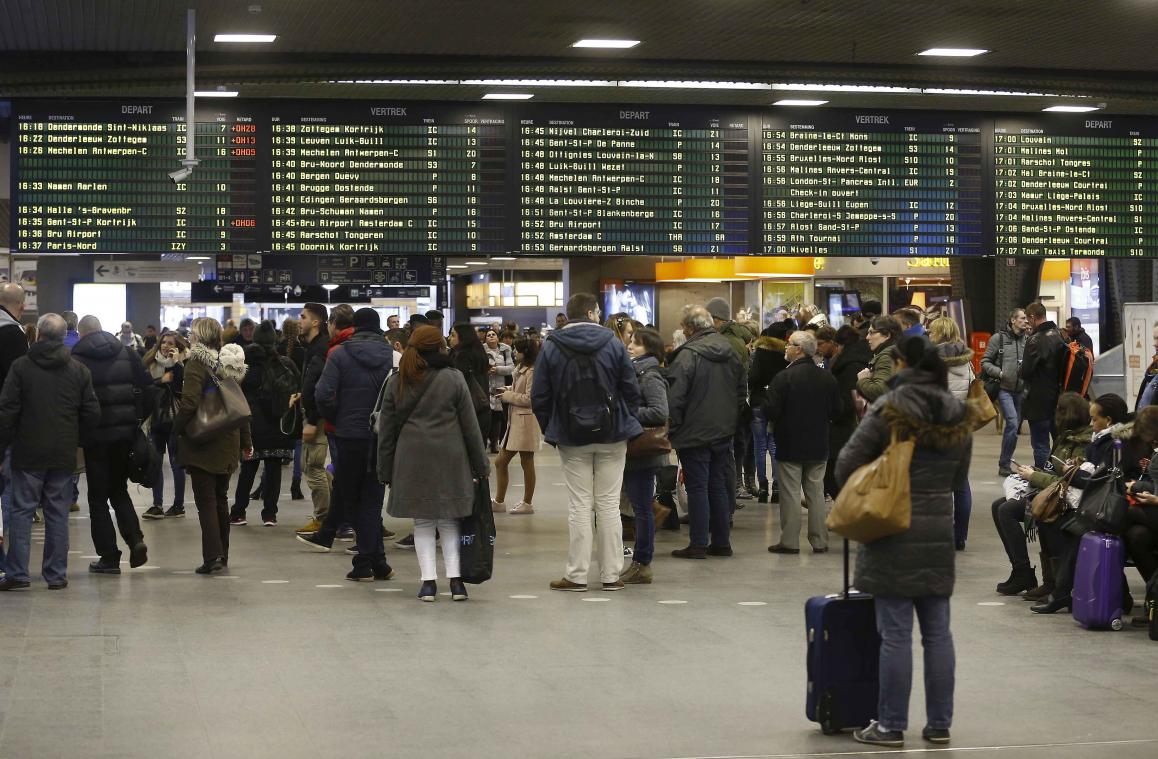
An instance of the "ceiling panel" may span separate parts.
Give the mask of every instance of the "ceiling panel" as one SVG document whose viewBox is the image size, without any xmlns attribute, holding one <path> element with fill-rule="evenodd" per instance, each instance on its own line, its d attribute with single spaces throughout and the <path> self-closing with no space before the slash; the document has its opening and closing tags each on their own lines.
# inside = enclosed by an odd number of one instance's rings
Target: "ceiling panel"
<svg viewBox="0 0 1158 759">
<path fill-rule="evenodd" d="M 184 7 L 197 9 L 200 81 L 205 85 L 237 84 L 247 96 L 474 98 L 475 91 L 333 88 L 317 82 L 351 78 L 500 77 L 568 77 L 792 80 L 918 83 L 1087 94 L 1112 100 L 1111 108 L 1124 112 L 1155 112 L 1158 89 L 1153 41 L 1158 35 L 1158 3 L 1153 0 L 1057 0 L 1047 3 L 1000 0 L 591 0 L 325 0 L 188 0 L 1 0 L 0 5 L 0 94 L 96 94 L 113 90 L 129 94 L 126 83 L 137 82 L 134 94 L 178 95 L 183 85 Z M 537 99 L 762 104 L 769 98 L 748 93 L 581 91 L 543 91 Z M 572 50 L 571 42 L 591 35 L 643 39 L 636 49 L 612 52 Z M 213 43 L 214 32 L 262 31 L 280 35 L 274 45 L 240 47 Z M 928 46 L 988 47 L 992 52 L 976 59 L 937 61 L 913 55 Z M 962 107 L 928 98 L 904 104 L 911 107 Z M 993 107 L 970 99 L 964 107 Z M 857 105 L 853 98 L 839 97 L 840 105 Z M 1000 101 L 1015 109 L 1038 106 Z"/>
</svg>

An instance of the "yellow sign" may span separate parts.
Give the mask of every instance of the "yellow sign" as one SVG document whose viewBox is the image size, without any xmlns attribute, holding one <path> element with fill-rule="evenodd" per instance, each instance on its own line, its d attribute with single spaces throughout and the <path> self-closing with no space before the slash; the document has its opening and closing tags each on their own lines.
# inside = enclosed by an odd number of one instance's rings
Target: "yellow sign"
<svg viewBox="0 0 1158 759">
<path fill-rule="evenodd" d="M 915 257 L 907 259 L 906 264 L 908 269 L 923 268 L 940 268 L 949 269 L 949 257 Z"/>
</svg>

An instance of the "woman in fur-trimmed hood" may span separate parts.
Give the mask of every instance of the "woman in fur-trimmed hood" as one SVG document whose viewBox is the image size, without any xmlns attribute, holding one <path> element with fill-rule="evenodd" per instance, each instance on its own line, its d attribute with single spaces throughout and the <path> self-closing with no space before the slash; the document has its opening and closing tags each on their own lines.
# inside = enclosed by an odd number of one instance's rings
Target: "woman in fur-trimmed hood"
<svg viewBox="0 0 1158 759">
<path fill-rule="evenodd" d="M 896 740 L 907 727 L 912 665 L 912 633 L 914 609 L 919 617 L 925 660 L 927 728 L 947 740 L 952 718 L 955 660 L 948 605 L 955 581 L 954 511 L 953 490 L 967 478 L 972 449 L 973 413 L 947 390 L 947 368 L 932 344 L 922 336 L 911 336 L 898 341 L 896 365 L 900 370 L 890 382 L 891 388 L 874 403 L 837 459 L 837 482 L 842 485 L 856 469 L 877 459 L 889 445 L 893 434 L 916 442 L 909 471 L 912 514 L 909 530 L 862 545 L 856 561 L 855 588 L 874 594 L 877 626 L 881 635 L 878 719 L 854 736 L 868 744 Z"/>
<path fill-rule="evenodd" d="M 252 456 L 252 441 L 248 419 L 239 427 L 208 440 L 193 443 L 184 433 L 186 426 L 194 418 L 212 374 L 239 382 L 244 378 L 247 370 L 243 349 L 235 344 L 222 345 L 222 327 L 215 319 L 205 317 L 194 320 L 190 328 L 191 346 L 185 368 L 181 397 L 173 429 L 178 438 L 178 460 L 190 475 L 202 533 L 203 564 L 196 571 L 202 574 L 220 571 L 227 566 L 229 553 L 229 519 L 228 488 L 231 473 L 237 468 L 243 455 Z"/>
</svg>

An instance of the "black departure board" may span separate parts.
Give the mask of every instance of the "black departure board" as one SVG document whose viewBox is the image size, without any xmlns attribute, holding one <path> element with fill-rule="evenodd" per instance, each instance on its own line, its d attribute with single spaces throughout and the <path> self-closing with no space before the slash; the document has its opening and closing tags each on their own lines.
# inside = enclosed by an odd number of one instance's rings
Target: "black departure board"
<svg viewBox="0 0 1158 759">
<path fill-rule="evenodd" d="M 1114 117 L 1055 115 L 1031 120 L 998 119 L 994 128 L 994 161 L 996 248 L 997 255 L 1066 256 L 1158 256 L 1158 126 L 1152 121 Z"/>
<path fill-rule="evenodd" d="M 762 212 L 765 253 L 814 256 L 935 256 L 984 254 L 984 189 L 982 183 L 982 121 L 943 114 L 846 112 L 778 113 L 764 118 L 762 132 L 763 173 Z"/>
<path fill-rule="evenodd" d="M 234 112 L 198 106 L 194 148 L 201 163 L 190 178 L 176 185 L 167 174 L 182 167 L 187 137 L 183 103 L 123 101 L 19 101 L 14 109 L 14 251 L 18 253 L 210 253 L 257 250 L 257 168 L 260 155 L 266 154 L 257 117 L 243 110 Z"/>
<path fill-rule="evenodd" d="M 592 106 L 579 109 L 546 109 L 519 116 L 520 250 L 537 254 L 640 254 L 663 255 L 698 254 L 749 254 L 750 174 L 748 119 L 743 115 L 668 109 Z"/>
<path fill-rule="evenodd" d="M 503 113 L 483 108 L 418 103 L 388 104 L 370 102 L 298 103 L 275 109 L 271 117 L 270 175 L 271 249 L 274 253 L 379 253 L 484 254 L 505 252 L 506 130 Z"/>
</svg>

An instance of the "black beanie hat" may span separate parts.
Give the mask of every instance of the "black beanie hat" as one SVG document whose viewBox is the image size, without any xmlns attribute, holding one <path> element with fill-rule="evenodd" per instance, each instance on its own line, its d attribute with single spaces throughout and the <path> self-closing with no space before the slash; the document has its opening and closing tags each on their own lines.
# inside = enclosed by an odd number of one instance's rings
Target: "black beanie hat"
<svg viewBox="0 0 1158 759">
<path fill-rule="evenodd" d="M 277 341 L 277 336 L 276 329 L 273 323 L 269 321 L 262 321 L 255 329 L 252 342 L 260 346 L 270 348 L 275 348 Z"/>
<path fill-rule="evenodd" d="M 381 331 L 380 326 L 381 325 L 379 313 L 371 308 L 360 308 L 354 313 L 353 324 L 355 332 L 359 332 L 368 330 Z"/>
</svg>

